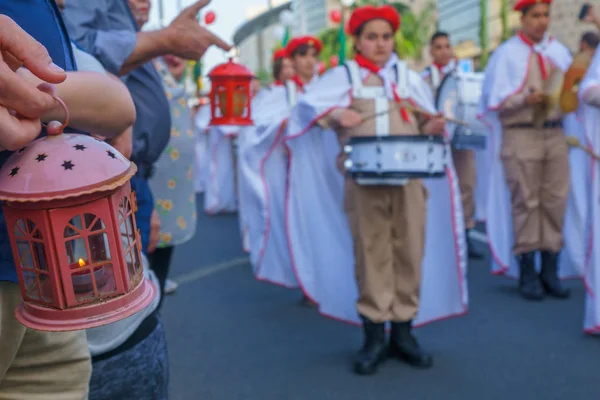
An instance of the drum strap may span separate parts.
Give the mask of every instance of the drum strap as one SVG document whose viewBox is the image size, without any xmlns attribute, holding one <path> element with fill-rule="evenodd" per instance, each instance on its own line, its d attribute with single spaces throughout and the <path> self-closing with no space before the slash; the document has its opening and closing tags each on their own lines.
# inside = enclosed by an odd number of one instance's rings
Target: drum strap
<svg viewBox="0 0 600 400">
<path fill-rule="evenodd" d="M 292 80 L 288 80 L 285 84 L 288 104 L 292 107 L 296 106 L 297 100 L 297 85 Z"/>
<path fill-rule="evenodd" d="M 352 89 L 352 98 L 373 99 L 375 108 L 375 112 L 377 115 L 375 119 L 376 131 L 376 136 L 388 136 L 390 130 L 388 113 L 390 104 L 383 87 L 379 86 L 363 86 L 359 65 L 354 60 L 350 60 L 344 63 Z M 397 63 L 395 67 L 396 83 L 396 91 L 399 98 L 404 99 L 409 98 L 409 85 L 408 80 L 409 78 L 408 65 L 403 61 Z"/>
</svg>

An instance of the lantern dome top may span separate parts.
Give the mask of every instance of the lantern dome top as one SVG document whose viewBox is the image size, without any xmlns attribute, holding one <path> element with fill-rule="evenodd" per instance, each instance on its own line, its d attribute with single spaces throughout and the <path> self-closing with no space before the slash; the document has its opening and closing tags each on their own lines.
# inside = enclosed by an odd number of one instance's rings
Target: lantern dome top
<svg viewBox="0 0 600 400">
<path fill-rule="evenodd" d="M 114 190 L 127 182 L 137 172 L 137 167 L 114 148 L 105 142 L 90 136 L 78 134 L 60 134 L 39 138 L 10 156 L 0 169 L 0 200 L 14 202 L 32 202 L 65 199 L 98 192 Z"/>
<path fill-rule="evenodd" d="M 232 77 L 253 78 L 255 74 L 245 66 L 241 64 L 234 62 L 231 57 L 228 62 L 220 64 L 213 68 L 208 75 L 210 79 L 215 78 L 223 77 L 221 78 Z"/>
</svg>

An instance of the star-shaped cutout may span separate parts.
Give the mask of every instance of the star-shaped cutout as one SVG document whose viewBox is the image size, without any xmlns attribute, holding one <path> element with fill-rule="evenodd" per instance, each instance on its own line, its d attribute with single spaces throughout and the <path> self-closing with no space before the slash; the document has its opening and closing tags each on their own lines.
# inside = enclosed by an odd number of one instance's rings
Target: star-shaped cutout
<svg viewBox="0 0 600 400">
<path fill-rule="evenodd" d="M 107 152 L 108 156 L 112 158 L 112 159 L 116 159 L 116 157 L 115 153 L 110 150 L 107 150 Z"/>
<path fill-rule="evenodd" d="M 76 149 L 74 150 L 83 151 L 86 149 L 86 146 L 79 144 L 77 144 L 72 147 Z"/>
<path fill-rule="evenodd" d="M 26 150 L 27 146 L 24 147 L 17 151 L 19 152 L 16 153 L 20 153 L 19 154 L 24 152 Z"/>
<path fill-rule="evenodd" d="M 18 167 L 14 167 L 11 171 L 9 175 L 12 177 L 14 177 L 18 172 L 20 168 Z"/>
<path fill-rule="evenodd" d="M 74 165 L 70 160 L 68 161 L 64 161 L 62 165 L 62 167 L 66 170 L 72 170 L 74 166 Z"/>
<path fill-rule="evenodd" d="M 45 160 L 48 156 L 47 154 L 43 153 L 42 154 L 38 154 L 36 158 L 36 160 L 38 163 Z"/>
</svg>

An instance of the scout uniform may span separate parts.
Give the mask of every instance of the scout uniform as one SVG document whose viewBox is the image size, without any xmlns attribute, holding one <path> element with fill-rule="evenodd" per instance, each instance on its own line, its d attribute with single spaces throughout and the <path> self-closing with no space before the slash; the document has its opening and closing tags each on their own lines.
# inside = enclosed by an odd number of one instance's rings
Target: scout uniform
<svg viewBox="0 0 600 400">
<path fill-rule="evenodd" d="M 458 178 L 461 196 L 468 251 L 470 258 L 482 258 L 482 254 L 476 251 L 469 238 L 469 231 L 475 228 L 475 198 L 476 170 L 475 153 L 473 150 L 452 148 L 452 154 L 454 165 Z M 430 86 L 435 96 L 446 75 L 456 69 L 456 64 L 455 60 L 451 60 L 451 62 L 444 66 L 436 64 L 432 64 L 425 69 L 421 75 Z"/>
<path fill-rule="evenodd" d="M 483 91 L 486 98 L 483 102 L 486 109 L 497 113 L 501 134 L 499 155 L 506 183 L 510 191 L 510 207 L 514 240 L 512 249 L 518 260 L 520 277 L 519 287 L 522 295 L 528 299 L 541 299 L 545 292 L 555 297 L 564 298 L 570 293 L 561 287 L 557 274 L 559 253 L 563 247 L 563 225 L 570 183 L 568 151 L 562 127 L 562 116 L 557 103 L 550 100 L 556 91 L 560 91 L 561 76 L 572 60 L 567 48 L 548 36 L 536 45 L 521 32 L 506 42 L 495 53 L 487 67 Z M 488 208 L 491 212 L 488 220 L 491 250 L 500 257 L 504 256 L 493 247 L 503 244 L 495 221 L 502 210 L 495 210 L 489 203 Z M 541 104 L 533 106 L 526 105 L 526 98 L 533 90 L 544 91 L 548 100 Z M 527 12 L 528 8 L 539 2 L 532 0 L 521 0 L 515 6 L 515 10 Z M 539 278 L 535 270 L 535 254 L 541 252 L 542 266 Z M 500 196 L 490 196 L 492 200 Z"/>
</svg>

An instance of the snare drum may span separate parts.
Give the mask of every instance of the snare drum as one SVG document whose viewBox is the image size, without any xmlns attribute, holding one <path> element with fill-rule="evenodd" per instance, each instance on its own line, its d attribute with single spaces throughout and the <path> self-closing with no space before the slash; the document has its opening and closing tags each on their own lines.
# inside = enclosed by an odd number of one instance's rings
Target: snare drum
<svg viewBox="0 0 600 400">
<path fill-rule="evenodd" d="M 417 135 L 400 135 L 398 136 L 369 136 L 351 137 L 343 149 L 348 157 L 344 164 L 347 173 L 360 185 L 405 185 L 409 179 L 441 177 L 445 176 L 449 157 L 446 142 L 442 136 Z"/>
<path fill-rule="evenodd" d="M 437 91 L 436 100 L 436 108 L 446 116 L 466 122 L 469 126 L 467 127 L 450 122 L 446 123 L 446 130 L 450 137 L 452 146 L 457 149 L 483 150 L 486 146 L 487 127 L 477 119 L 477 110 L 482 92 L 482 88 L 484 77 L 484 73 L 467 73 L 454 71 L 445 76 Z"/>
</svg>

